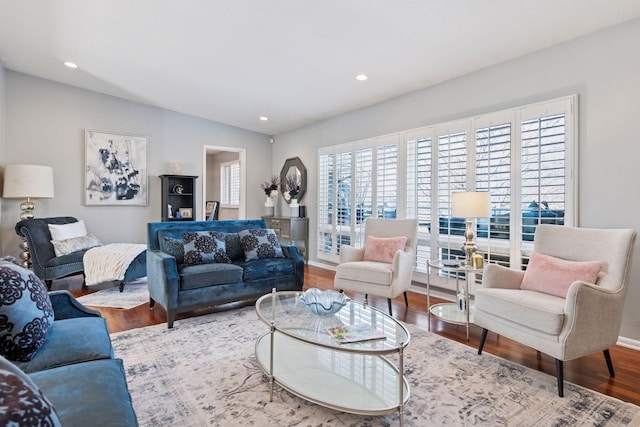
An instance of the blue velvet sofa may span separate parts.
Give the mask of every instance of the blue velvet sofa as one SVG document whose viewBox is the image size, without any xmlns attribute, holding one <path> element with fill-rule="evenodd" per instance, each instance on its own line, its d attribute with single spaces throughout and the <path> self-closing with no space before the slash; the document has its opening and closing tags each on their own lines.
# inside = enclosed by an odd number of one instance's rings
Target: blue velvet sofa
<svg viewBox="0 0 640 427">
<path fill-rule="evenodd" d="M 275 287 L 278 291 L 289 290 L 302 290 L 304 282 L 304 262 L 294 245 L 281 245 L 284 258 L 269 258 L 246 261 L 245 254 L 238 246 L 239 242 L 238 232 L 255 229 L 265 229 L 266 225 L 264 220 L 226 220 L 222 221 L 185 221 L 148 223 L 147 246 L 147 277 L 150 296 L 150 308 L 157 302 L 167 311 L 167 328 L 172 328 L 177 313 L 238 301 L 253 300 L 269 292 Z M 232 263 L 208 263 L 196 265 L 185 265 L 179 254 L 185 232 L 217 231 L 225 234 L 226 252 Z"/>
<path fill-rule="evenodd" d="M 84 273 L 83 255 L 88 250 L 83 250 L 60 256 L 56 256 L 53 244 L 51 242 L 52 237 L 48 225 L 52 224 L 60 225 L 78 222 L 77 218 L 65 216 L 66 217 L 35 218 L 21 221 L 16 224 L 15 229 L 16 233 L 25 239 L 29 246 L 33 271 L 41 280 L 45 281 L 47 288 L 51 289 L 52 280 Z M 146 255 L 143 251 L 130 265 L 126 272 L 123 280 L 119 283 L 120 291 L 123 291 L 124 284 L 146 275 Z"/>
<path fill-rule="evenodd" d="M 11 363 L 30 379 L 40 390 L 53 407 L 63 427 L 106 426 L 137 426 L 138 424 L 128 389 L 122 360 L 115 359 L 105 319 L 96 311 L 84 307 L 67 291 L 56 291 L 48 293 L 54 313 L 54 320 L 43 344 L 29 361 L 9 361 L 0 356 L 0 370 Z"/>
</svg>

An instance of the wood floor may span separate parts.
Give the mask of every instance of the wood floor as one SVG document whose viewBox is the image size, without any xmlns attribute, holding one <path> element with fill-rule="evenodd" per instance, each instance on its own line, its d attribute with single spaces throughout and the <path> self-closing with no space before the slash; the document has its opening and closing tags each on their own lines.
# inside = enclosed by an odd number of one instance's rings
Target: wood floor
<svg viewBox="0 0 640 427">
<path fill-rule="evenodd" d="M 640 406 L 640 352 L 623 347 L 616 346 L 610 350 L 616 374 L 616 378 L 610 378 L 603 355 L 599 353 L 564 363 L 565 380 Z M 484 351 L 514 362 L 555 376 L 555 359 L 490 332 L 485 345 Z M 107 320 L 110 332 L 117 332 L 166 322 L 166 312 L 158 305 L 152 310 L 145 304 L 129 310 L 102 308 L 98 309 Z M 403 297 L 396 298 L 393 302 L 393 316 L 402 321 L 427 329 L 429 321 L 426 309 L 426 296 L 417 293 L 409 292 L 409 308 L 405 308 Z M 475 325 L 471 326 L 469 342 L 466 341 L 466 327 L 453 325 L 438 320 L 431 316 L 431 331 L 445 337 L 470 346 L 477 349 L 481 329 Z M 332 289 L 334 272 L 309 265 L 305 270 L 305 288 Z M 77 296 L 96 291 L 96 288 L 82 288 L 80 281 L 73 280 L 54 281 L 53 289 L 67 289 Z M 176 316 L 178 323 L 181 318 L 224 310 L 234 309 L 245 304 L 230 304 L 223 307 L 196 311 Z M 369 303 L 386 312 L 388 302 L 384 299 L 369 297 Z M 364 296 L 359 294 L 349 294 L 353 299 L 362 300 Z M 440 301 L 432 296 L 432 304 Z"/>
</svg>

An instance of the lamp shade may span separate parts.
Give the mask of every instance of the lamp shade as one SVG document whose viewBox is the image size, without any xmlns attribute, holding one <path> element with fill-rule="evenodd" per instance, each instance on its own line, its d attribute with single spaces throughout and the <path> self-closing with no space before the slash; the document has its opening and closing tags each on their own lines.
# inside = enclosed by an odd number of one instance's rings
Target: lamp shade
<svg viewBox="0 0 640 427">
<path fill-rule="evenodd" d="M 48 166 L 21 164 L 10 164 L 5 166 L 3 193 L 3 198 L 54 198 L 53 168 Z"/>
<path fill-rule="evenodd" d="M 452 217 L 471 218 L 487 218 L 491 216 L 490 196 L 489 192 L 483 191 L 467 191 L 463 192 L 456 192 L 452 193 Z"/>
</svg>

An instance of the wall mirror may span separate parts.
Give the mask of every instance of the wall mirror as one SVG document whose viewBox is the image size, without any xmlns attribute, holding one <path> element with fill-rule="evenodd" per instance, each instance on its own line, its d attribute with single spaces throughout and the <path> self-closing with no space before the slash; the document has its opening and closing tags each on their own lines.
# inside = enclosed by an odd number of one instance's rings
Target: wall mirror
<svg viewBox="0 0 640 427">
<path fill-rule="evenodd" d="M 305 167 L 301 160 L 297 157 L 286 159 L 280 174 L 280 186 L 283 197 L 288 190 L 287 185 L 287 179 L 296 179 L 299 184 L 299 192 L 297 196 L 298 203 L 300 202 L 306 193 L 307 181 L 307 172 Z M 287 200 L 285 196 L 287 203 L 291 203 L 291 199 Z"/>
</svg>

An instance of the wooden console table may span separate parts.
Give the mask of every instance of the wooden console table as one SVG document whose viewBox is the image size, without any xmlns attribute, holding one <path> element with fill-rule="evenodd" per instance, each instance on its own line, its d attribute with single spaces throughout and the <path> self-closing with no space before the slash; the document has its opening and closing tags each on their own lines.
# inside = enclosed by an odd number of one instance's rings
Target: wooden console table
<svg viewBox="0 0 640 427">
<path fill-rule="evenodd" d="M 281 243 L 289 244 L 293 244 L 297 247 L 299 252 L 304 259 L 306 264 L 308 264 L 309 239 L 308 235 L 309 225 L 309 218 L 283 217 L 263 217 L 261 218 L 266 222 L 267 228 L 273 229 Z M 303 246 L 299 246 L 302 242 Z"/>
</svg>

